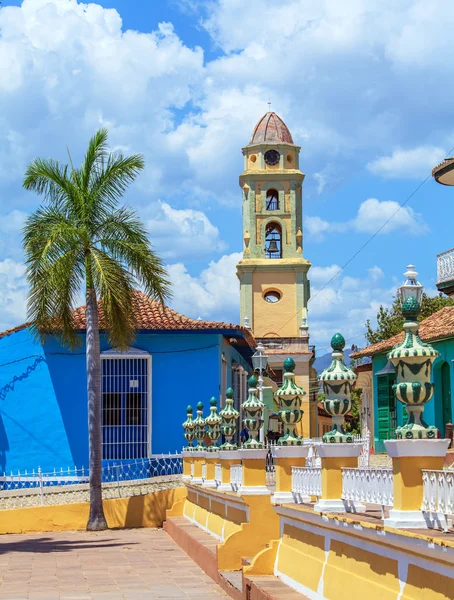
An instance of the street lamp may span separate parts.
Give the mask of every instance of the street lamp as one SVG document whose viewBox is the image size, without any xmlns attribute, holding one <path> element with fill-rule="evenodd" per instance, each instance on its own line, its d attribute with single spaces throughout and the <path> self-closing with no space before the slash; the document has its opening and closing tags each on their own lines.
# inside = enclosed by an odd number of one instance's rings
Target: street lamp
<svg viewBox="0 0 454 600">
<path fill-rule="evenodd" d="M 263 343 L 259 342 L 255 352 L 252 357 L 252 363 L 255 371 L 258 371 L 258 381 L 259 399 L 263 404 L 263 372 L 266 370 L 268 362 L 268 358 L 264 351 Z M 264 424 L 260 431 L 260 442 L 264 443 Z"/>
<path fill-rule="evenodd" d="M 424 286 L 419 282 L 417 280 L 418 273 L 414 269 L 414 265 L 408 265 L 407 270 L 404 274 L 406 279 L 403 285 L 399 288 L 401 296 L 402 304 L 410 297 L 414 298 L 419 304 L 421 303 Z"/>
</svg>

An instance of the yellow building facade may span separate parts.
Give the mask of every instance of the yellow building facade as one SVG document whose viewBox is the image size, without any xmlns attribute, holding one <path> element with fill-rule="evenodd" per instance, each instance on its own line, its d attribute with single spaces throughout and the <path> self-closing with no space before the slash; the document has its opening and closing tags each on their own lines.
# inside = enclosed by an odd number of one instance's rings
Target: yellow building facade
<svg viewBox="0 0 454 600">
<path fill-rule="evenodd" d="M 243 257 L 237 266 L 237 274 L 240 281 L 241 321 L 250 327 L 256 339 L 264 344 L 270 365 L 273 369 L 280 369 L 286 357 L 291 356 L 296 364 L 296 383 L 306 391 L 303 408 L 304 412 L 301 434 L 306 438 L 317 434 L 317 418 L 316 393 L 310 393 L 311 387 L 316 389 L 315 372 L 312 368 L 313 353 L 309 346 L 309 336 L 307 306 L 310 295 L 310 286 L 308 278 L 310 263 L 303 255 L 302 210 L 302 187 L 305 176 L 300 169 L 299 160 L 300 147 L 294 144 L 290 131 L 280 117 L 273 112 L 267 112 L 255 127 L 249 144 L 243 148 L 244 170 L 240 177 L 240 186 L 242 191 L 243 237 L 244 242 Z"/>
</svg>

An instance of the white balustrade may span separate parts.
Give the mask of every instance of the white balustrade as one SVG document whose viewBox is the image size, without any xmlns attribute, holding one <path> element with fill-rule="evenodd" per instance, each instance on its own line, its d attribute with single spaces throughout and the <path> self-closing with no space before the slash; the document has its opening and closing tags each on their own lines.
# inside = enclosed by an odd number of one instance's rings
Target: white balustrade
<svg viewBox="0 0 454 600">
<path fill-rule="evenodd" d="M 222 480 L 222 471 L 221 464 L 215 464 L 215 479 L 216 487 L 217 487 L 221 484 Z"/>
<path fill-rule="evenodd" d="M 321 467 L 321 459 L 319 455 L 318 454 L 317 445 L 311 445 L 309 449 L 307 458 L 306 459 L 306 466 L 309 467 L 317 467 L 317 468 Z"/>
<path fill-rule="evenodd" d="M 442 253 L 437 256 L 437 283 L 441 283 L 452 280 L 454 279 L 454 249 L 450 249 Z"/>
<path fill-rule="evenodd" d="M 421 510 L 427 512 L 443 514 L 445 519 L 444 529 L 447 530 L 449 525 L 447 516 L 454 517 L 454 471 L 450 470 L 436 471 L 422 470 L 423 486 L 423 501 Z"/>
<path fill-rule="evenodd" d="M 310 496 L 320 497 L 322 492 L 321 487 L 321 467 L 292 467 L 292 492 L 296 503 L 302 503 L 305 497 Z"/>
<path fill-rule="evenodd" d="M 384 467 L 380 468 L 363 468 L 342 468 L 342 499 L 359 503 L 374 504 L 382 506 L 382 516 L 384 519 L 384 506 L 393 506 L 393 472 L 391 468 Z"/>
<path fill-rule="evenodd" d="M 243 469 L 242 465 L 231 465 L 230 470 L 230 483 L 233 491 L 239 491 L 237 490 L 241 487 L 242 481 L 242 469 Z"/>
</svg>

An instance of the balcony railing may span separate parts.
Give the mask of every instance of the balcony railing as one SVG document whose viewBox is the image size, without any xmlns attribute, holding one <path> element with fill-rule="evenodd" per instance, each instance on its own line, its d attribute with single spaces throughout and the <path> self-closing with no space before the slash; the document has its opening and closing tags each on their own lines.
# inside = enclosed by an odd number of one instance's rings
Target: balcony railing
<svg viewBox="0 0 454 600">
<path fill-rule="evenodd" d="M 454 280 L 454 248 L 441 253 L 437 257 L 437 284 L 443 283 Z"/>
<path fill-rule="evenodd" d="M 321 496 L 322 491 L 321 472 L 321 468 L 317 467 L 292 467 L 292 492 L 296 503 L 303 503 L 305 498 L 313 496 L 317 498 Z"/>
<path fill-rule="evenodd" d="M 382 516 L 384 519 L 384 507 L 393 506 L 393 473 L 392 468 L 383 467 L 381 468 L 342 468 L 342 499 L 348 501 L 354 502 L 380 505 L 382 508 Z"/>
<path fill-rule="evenodd" d="M 454 471 L 450 470 L 436 471 L 422 470 L 423 484 L 423 502 L 421 510 L 427 512 L 444 515 L 444 522 L 443 526 L 446 532 L 449 527 L 448 517 L 454 517 Z"/>
</svg>

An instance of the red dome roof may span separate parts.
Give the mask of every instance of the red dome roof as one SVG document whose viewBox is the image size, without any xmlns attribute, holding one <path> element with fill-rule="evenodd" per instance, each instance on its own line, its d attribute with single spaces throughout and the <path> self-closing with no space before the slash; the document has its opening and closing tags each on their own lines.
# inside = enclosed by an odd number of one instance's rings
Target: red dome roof
<svg viewBox="0 0 454 600">
<path fill-rule="evenodd" d="M 259 121 L 255 127 L 249 144 L 268 143 L 294 143 L 290 132 L 283 120 L 274 112 L 267 112 Z"/>
</svg>

